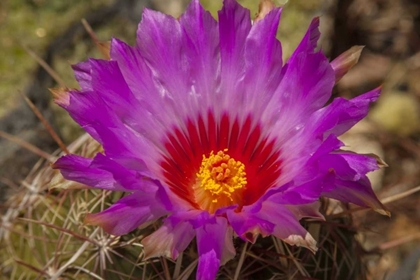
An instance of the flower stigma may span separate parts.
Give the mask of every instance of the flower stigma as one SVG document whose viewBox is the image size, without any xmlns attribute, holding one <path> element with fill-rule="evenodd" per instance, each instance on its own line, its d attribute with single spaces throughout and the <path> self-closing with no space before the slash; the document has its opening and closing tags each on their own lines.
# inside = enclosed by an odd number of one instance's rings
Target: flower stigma
<svg viewBox="0 0 420 280">
<path fill-rule="evenodd" d="M 240 204 L 243 190 L 246 187 L 247 181 L 245 169 L 245 165 L 240 161 L 236 160 L 227 154 L 228 149 L 224 149 L 223 151 L 220 151 L 215 154 L 212 150 L 207 158 L 204 154 L 198 173 L 196 173 L 197 178 L 196 183 L 193 187 L 195 194 L 196 201 L 201 208 L 212 213 L 219 208 L 235 204 Z"/>
</svg>

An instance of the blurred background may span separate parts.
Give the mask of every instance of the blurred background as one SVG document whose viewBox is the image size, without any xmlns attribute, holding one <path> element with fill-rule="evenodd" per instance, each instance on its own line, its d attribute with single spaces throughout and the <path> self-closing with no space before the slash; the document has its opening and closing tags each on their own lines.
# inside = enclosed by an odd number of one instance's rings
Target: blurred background
<svg viewBox="0 0 420 280">
<path fill-rule="evenodd" d="M 350 98 L 382 85 L 383 91 L 379 101 L 373 106 L 369 117 L 342 137 L 348 147 L 362 153 L 375 153 L 385 160 L 389 167 L 370 175 L 375 190 L 380 198 L 389 202 L 387 206 L 392 214 L 391 218 L 381 216 L 371 211 L 358 211 L 353 218 L 358 230 L 357 237 L 365 250 L 364 263 L 370 272 L 370 279 L 420 279 L 420 196 L 415 192 L 420 184 L 420 0 L 283 0 L 275 3 L 285 5 L 278 34 L 287 59 L 302 37 L 313 16 L 320 16 L 322 37 L 320 46 L 331 60 L 354 45 L 365 45 L 360 62 L 339 82 L 334 91 L 334 97 L 340 96 Z M 70 65 L 91 57 L 101 58 L 100 54 L 81 23 L 83 17 L 91 25 L 100 40 L 106 41 L 115 36 L 131 44 L 135 42 L 135 32 L 144 7 L 159 10 L 177 17 L 181 15 L 189 0 L 80 0 L 68 1 L 56 0 L 0 0 L 0 132 L 0 204 L 11 193 L 18 189 L 21 182 L 39 159 L 39 155 L 29 152 L 14 140 L 5 140 L 12 135 L 49 153 L 57 149 L 57 145 L 24 100 L 22 96 L 28 96 L 67 145 L 83 133 L 59 107 L 52 103 L 50 93 L 47 88 L 59 86 L 77 87 Z M 201 0 L 202 4 L 216 17 L 221 5 L 221 0 Z M 258 0 L 240 1 L 255 14 L 258 9 Z M 54 79 L 44 69 L 43 62 L 50 66 L 59 77 Z M 402 193 L 410 195 L 397 196 Z"/>
</svg>

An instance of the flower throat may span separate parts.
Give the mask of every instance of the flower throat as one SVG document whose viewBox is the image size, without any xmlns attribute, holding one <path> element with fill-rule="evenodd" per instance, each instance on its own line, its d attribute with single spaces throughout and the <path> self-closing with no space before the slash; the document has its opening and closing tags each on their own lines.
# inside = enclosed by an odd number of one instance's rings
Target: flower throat
<svg viewBox="0 0 420 280">
<path fill-rule="evenodd" d="M 212 150 L 207 158 L 205 155 L 203 155 L 201 165 L 196 175 L 197 177 L 195 185 L 193 186 L 194 194 L 196 200 L 201 209 L 209 211 L 211 213 L 215 211 L 215 209 L 239 203 L 241 199 L 243 189 L 245 188 L 247 181 L 245 169 L 245 165 L 241 162 L 236 160 L 227 154 L 228 149 L 224 149 L 223 151 L 218 151 L 215 155 Z"/>
</svg>

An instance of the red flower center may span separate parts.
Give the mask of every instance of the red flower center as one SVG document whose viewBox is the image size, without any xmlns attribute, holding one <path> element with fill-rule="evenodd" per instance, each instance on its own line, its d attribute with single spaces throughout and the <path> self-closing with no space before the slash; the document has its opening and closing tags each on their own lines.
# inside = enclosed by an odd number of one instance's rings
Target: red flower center
<svg viewBox="0 0 420 280">
<path fill-rule="evenodd" d="M 236 118 L 232 120 L 226 112 L 219 119 L 215 119 L 214 115 L 210 110 L 206 117 L 199 116 L 196 121 L 189 119 L 186 123 L 185 129 L 175 128 L 169 133 L 165 145 L 168 155 L 164 156 L 161 164 L 166 182 L 174 193 L 190 203 L 193 207 L 214 213 L 218 208 L 236 204 L 240 207 L 251 204 L 260 198 L 266 190 L 275 184 L 281 173 L 280 151 L 274 148 L 274 140 L 269 141 L 266 135 L 262 134 L 260 125 L 253 122 L 250 114 L 243 122 Z"/>
</svg>

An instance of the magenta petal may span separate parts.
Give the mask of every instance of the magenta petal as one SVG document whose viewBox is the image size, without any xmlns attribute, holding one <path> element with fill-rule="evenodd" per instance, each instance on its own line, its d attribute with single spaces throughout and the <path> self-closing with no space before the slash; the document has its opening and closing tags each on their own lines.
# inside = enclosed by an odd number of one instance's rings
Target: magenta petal
<svg viewBox="0 0 420 280">
<path fill-rule="evenodd" d="M 143 17 L 138 27 L 137 34 L 137 46 L 142 56 L 147 62 L 149 66 L 152 70 L 158 70 L 156 78 L 162 79 L 168 77 L 172 74 L 180 76 L 186 65 L 182 69 L 180 60 L 181 56 L 180 50 L 182 47 L 182 30 L 178 21 L 174 18 L 168 15 L 147 9 L 144 9 L 143 13 Z M 172 77 L 168 83 L 174 83 L 169 86 L 174 86 L 179 83 L 174 79 L 177 77 Z"/>
<path fill-rule="evenodd" d="M 100 153 L 95 156 L 90 168 L 99 169 L 110 172 L 113 176 L 116 182 L 123 186 L 128 190 L 142 190 L 146 192 L 156 191 L 158 187 L 151 188 L 150 184 L 145 184 L 143 180 L 151 180 L 151 174 L 150 172 L 142 161 L 137 159 L 136 171 L 130 170 Z"/>
<path fill-rule="evenodd" d="M 81 62 L 72 66 L 72 67 L 74 71 L 75 77 L 83 91 L 92 91 L 92 87 L 91 80 L 92 82 L 91 71 L 91 65 L 89 60 L 86 61 L 82 62 Z"/>
<path fill-rule="evenodd" d="M 115 114 L 111 112 L 102 99 L 96 93 L 92 92 L 87 92 L 72 91 L 68 92 L 69 98 L 69 103 L 59 103 L 59 105 L 66 109 L 71 116 L 76 122 L 80 124 L 82 128 L 86 131 L 96 140 L 102 144 L 101 136 L 97 133 L 97 128 L 103 125 L 110 126 L 120 122 Z"/>
<path fill-rule="evenodd" d="M 105 151 L 110 158 L 131 157 L 141 158 L 145 161 L 147 158 L 151 156 L 155 158 L 154 154 L 157 154 L 156 147 L 151 146 L 149 142 L 140 135 L 132 133 L 132 130 L 101 126 L 97 128 L 98 133 L 104 141 L 102 143 Z"/>
<path fill-rule="evenodd" d="M 381 213 L 387 213 L 387 211 L 378 199 L 373 191 L 370 183 L 366 175 L 366 173 L 376 170 L 379 168 L 378 164 L 375 158 L 364 155 L 360 155 L 343 151 L 338 151 L 319 158 L 317 162 L 317 169 L 319 174 L 327 174 L 334 177 L 334 179 L 325 182 L 322 195 L 328 197 L 338 199 L 345 202 L 350 202 L 365 207 L 370 207 Z"/>
<path fill-rule="evenodd" d="M 289 60 L 286 70 L 279 87 L 277 90 L 278 94 L 281 94 L 281 99 L 286 103 L 281 107 L 292 106 L 303 113 L 304 113 L 303 117 L 307 116 L 311 113 L 321 108 L 328 100 L 331 94 L 335 79 L 334 73 L 327 59 L 322 53 L 318 52 L 319 53 L 300 53 Z M 295 114 L 298 112 L 292 112 Z"/>
<path fill-rule="evenodd" d="M 138 104 L 127 84 L 116 61 L 110 61 L 95 59 L 90 59 L 92 76 L 92 86 L 94 90 L 104 101 L 107 105 L 115 114 L 119 116 L 122 122 L 129 121 L 131 119 L 135 119 L 136 108 L 138 108 Z M 114 97 L 118 96 L 118 98 Z"/>
<path fill-rule="evenodd" d="M 242 213 L 236 213 L 233 211 L 228 212 L 228 219 L 234 230 L 240 238 L 253 242 L 254 242 L 259 233 L 263 236 L 273 235 L 292 245 L 303 246 L 313 251 L 317 251 L 316 242 L 308 232 L 300 225 L 299 220 L 300 219 L 299 212 L 295 209 L 289 210 L 287 206 L 276 203 L 270 200 L 266 200 L 259 205 L 244 207 Z M 308 210 L 307 214 L 314 214 L 314 212 L 307 209 L 302 209 L 302 211 Z"/>
<path fill-rule="evenodd" d="M 322 194 L 323 196 L 340 200 L 340 201 L 353 203 L 360 206 L 365 207 L 371 208 L 380 213 L 385 215 L 389 215 L 389 211 L 385 207 L 378 199 L 373 191 L 369 180 L 366 176 L 362 176 L 360 180 L 354 181 L 342 180 L 338 179 L 334 181 L 335 188 L 331 191 Z"/>
<path fill-rule="evenodd" d="M 133 230 L 144 223 L 160 218 L 168 213 L 164 206 L 159 201 L 156 194 L 137 191 L 137 192 L 122 198 L 107 209 L 99 213 L 93 214 L 88 214 L 85 219 L 85 223 L 100 226 L 107 232 L 114 235 L 123 235 Z M 153 181 L 144 181 L 145 184 L 149 183 L 152 188 L 155 187 Z"/>
<path fill-rule="evenodd" d="M 270 129 L 281 144 L 282 148 L 286 145 L 293 146 L 292 150 L 299 154 L 301 149 L 304 150 L 308 140 L 313 139 L 313 134 L 303 135 L 302 132 L 311 116 L 314 112 L 322 108 L 331 96 L 332 89 L 335 83 L 335 75 L 333 70 L 330 65 L 328 60 L 322 52 L 313 52 L 313 41 L 318 37 L 312 34 L 317 30 L 317 24 L 312 23 L 300 46 L 294 53 L 287 63 L 283 68 L 281 80 L 270 100 L 259 118 Z M 286 147 L 286 153 L 292 153 L 290 149 Z M 284 154 L 285 158 L 290 156 Z"/>
<path fill-rule="evenodd" d="M 314 52 L 317 46 L 318 41 L 320 37 L 319 26 L 319 17 L 317 17 L 312 20 L 308 29 L 306 33 L 295 51 L 293 55 L 294 56 L 300 53 L 307 52 L 309 53 Z"/>
<path fill-rule="evenodd" d="M 271 222 L 267 220 L 263 220 L 257 217 L 253 212 L 245 210 L 241 212 L 228 211 L 227 213 L 229 222 L 233 229 L 236 234 L 242 239 L 249 242 L 254 243 L 258 235 L 262 235 L 263 237 L 268 236 L 273 233 L 275 225 Z"/>
<path fill-rule="evenodd" d="M 158 118 L 161 107 L 157 101 L 153 99 L 155 108 L 150 109 L 147 104 L 142 103 L 137 100 L 126 83 L 122 74 L 116 61 L 92 60 L 89 61 L 92 74 L 92 84 L 95 88 L 95 92 L 83 92 L 71 91 L 69 94 L 69 104 L 62 105 L 79 124 L 90 134 L 103 145 L 108 155 L 112 157 L 120 157 L 120 156 L 141 158 L 146 161 L 147 159 L 149 165 L 153 165 L 159 151 L 155 144 L 158 144 L 165 126 L 160 123 Z M 166 120 L 170 120 L 174 117 L 168 116 Z M 142 111 L 137 109 L 142 107 Z"/>
<path fill-rule="evenodd" d="M 161 142 L 162 133 L 166 132 L 167 128 L 167 124 L 173 122 L 178 117 L 172 113 L 175 111 L 169 110 L 162 111 L 162 103 L 169 102 L 170 107 L 173 103 L 161 95 L 161 84 L 155 81 L 151 70 L 137 47 L 132 47 L 114 38 L 111 43 L 111 55 L 112 59 L 116 60 L 123 76 L 136 101 L 129 101 L 133 97 L 128 93 L 130 98 L 126 99 L 131 103 L 136 104 L 136 108 L 141 108 L 141 110 L 127 110 L 127 116 L 122 120 L 138 134 L 138 139 L 148 146 L 140 149 L 146 151 L 151 151 L 161 147 L 155 147 Z"/>
<path fill-rule="evenodd" d="M 215 89 L 220 81 L 220 60 L 219 37 L 218 23 L 207 10 L 205 11 L 198 0 L 193 0 L 187 8 L 184 14 L 180 17 L 179 21 L 182 27 L 184 35 L 184 44 L 185 50 L 190 68 L 190 78 L 196 92 L 201 94 L 203 99 L 202 107 L 210 106 L 210 102 L 216 94 Z"/>
<path fill-rule="evenodd" d="M 232 240 L 232 232 L 225 218 L 221 217 L 215 217 L 214 219 L 210 219 L 202 226 L 196 229 L 197 243 L 199 258 L 197 273 L 197 279 L 215 279 L 220 265 L 222 265 L 235 256 L 235 251 Z"/>
<path fill-rule="evenodd" d="M 323 140 L 330 134 L 334 134 L 337 136 L 341 135 L 357 123 L 367 115 L 370 103 L 376 101 L 379 96 L 381 88 L 378 88 L 352 99 L 348 100 L 341 98 L 337 98 L 329 105 L 314 113 L 309 120 L 306 128 L 316 135 L 320 135 Z"/>
<path fill-rule="evenodd" d="M 111 58 L 116 61 L 126 82 L 130 89 L 136 96 L 139 99 L 147 97 L 153 97 L 157 98 L 158 94 L 156 86 L 153 81 L 153 78 L 151 70 L 147 65 L 137 47 L 132 47 L 117 39 L 113 39 L 111 42 Z"/>
<path fill-rule="evenodd" d="M 318 26 L 320 21 L 315 18 L 312 22 L 307 32 L 302 41 L 289 60 L 283 77 L 279 87 L 277 90 L 287 104 L 285 105 L 296 106 L 306 113 L 310 113 L 322 107 L 327 102 L 331 95 L 332 89 L 335 83 L 335 74 L 329 63 L 328 59 L 320 52 L 314 52 L 319 35 Z"/>
<path fill-rule="evenodd" d="M 136 100 L 132 102 L 141 110 L 126 111 L 131 113 L 132 117 L 125 119 L 132 128 L 153 143 L 159 143 L 162 133 L 166 132 L 167 125 L 177 119 L 179 114 L 176 106 L 177 104 L 173 98 L 172 94 L 178 93 L 175 85 L 170 81 L 174 80 L 177 82 L 184 80 L 188 80 L 188 74 L 181 77 L 175 77 L 175 73 L 169 73 L 170 78 L 162 82 L 158 81 L 152 74 L 158 70 L 149 68 L 154 66 L 143 57 L 139 47 L 132 47 L 121 41 L 114 39 L 111 44 L 111 57 L 118 62 L 118 65 L 125 80 Z M 174 57 L 171 60 L 179 61 L 180 57 Z M 167 108 L 163 112 L 162 108 Z"/>
<path fill-rule="evenodd" d="M 208 101 L 214 99 L 216 85 L 219 75 L 219 60 L 213 58 L 218 55 L 217 42 L 217 33 L 211 29 L 212 22 L 204 15 L 202 21 L 198 17 L 191 23 L 186 23 L 183 19 L 179 21 L 170 16 L 145 9 L 142 21 L 139 25 L 137 36 L 137 46 L 142 56 L 152 71 L 154 80 L 157 85 L 160 98 L 158 104 L 165 109 L 153 112 L 158 118 L 166 117 L 164 125 L 170 126 L 174 123 L 182 123 L 186 118 L 215 103 Z M 191 36 L 197 33 L 197 27 L 190 24 L 204 24 L 209 30 L 199 30 L 200 36 L 192 41 Z M 196 53 L 205 46 L 211 49 L 206 51 L 216 51 L 212 55 L 213 61 L 208 59 L 209 54 Z M 191 4 L 190 9 L 194 9 L 199 4 Z M 198 43 L 194 40 L 204 40 Z M 208 91 L 211 85 L 212 90 Z"/>
<path fill-rule="evenodd" d="M 143 17 L 138 27 L 137 36 L 137 46 L 142 56 L 153 73 L 153 78 L 158 86 L 158 92 L 161 97 L 161 105 L 165 103 L 165 109 L 177 117 L 192 109 L 187 93 L 190 92 L 189 87 L 189 65 L 183 45 L 183 34 L 180 22 L 171 16 L 150 10 L 145 9 L 143 13 Z"/>
<path fill-rule="evenodd" d="M 379 169 L 379 167 L 375 158 L 364 155 L 362 155 L 351 153 L 346 153 L 345 151 L 341 151 L 332 154 L 326 155 L 320 159 L 319 166 L 319 172 L 333 172 L 339 178 L 345 180 L 357 181 L 363 176 L 369 172 Z"/>
<path fill-rule="evenodd" d="M 334 135 L 330 135 L 327 139 L 318 149 L 301 169 L 300 175 L 291 182 L 279 188 L 273 188 L 268 191 L 264 197 L 281 204 L 303 204 L 312 202 L 316 200 L 323 194 L 335 190 L 337 179 L 341 180 L 356 181 L 364 177 L 366 173 L 378 169 L 378 165 L 376 159 L 368 156 L 351 153 L 343 151 L 333 151 L 340 147 L 341 143 Z"/>
<path fill-rule="evenodd" d="M 284 191 L 279 190 L 275 191 L 267 192 L 266 196 L 269 200 L 278 204 L 286 204 L 295 205 L 311 203 L 319 199 L 322 193 L 326 191 L 329 191 L 333 188 L 331 184 L 334 180 L 334 174 L 330 173 L 327 173 L 323 176 L 318 176 L 312 180 L 308 182 L 292 186 L 286 185 L 284 186 L 286 190 Z M 272 196 L 271 193 L 275 193 Z"/>
<path fill-rule="evenodd" d="M 329 134 L 324 140 L 321 144 L 317 145 L 317 149 L 314 153 L 311 149 L 307 152 L 312 155 L 311 156 L 308 162 L 308 164 L 314 163 L 314 162 L 318 160 L 323 156 L 332 152 L 339 149 L 344 146 L 344 143 L 339 140 L 334 134 Z M 311 142 L 316 142 L 320 143 L 317 141 L 313 141 Z"/>
<path fill-rule="evenodd" d="M 132 109 L 129 114 L 129 107 L 125 109 L 124 105 L 128 100 L 118 104 L 114 101 L 109 101 L 110 103 L 106 103 L 103 98 L 114 99 L 119 99 L 112 97 L 118 93 L 114 93 L 110 87 L 108 92 L 87 92 L 69 91 L 69 104 L 59 104 L 68 111 L 71 116 L 94 138 L 103 145 L 110 148 L 107 152 L 111 154 L 114 148 L 120 149 L 127 146 L 127 150 L 126 156 L 140 155 L 144 158 L 148 156 L 153 156 L 153 153 L 156 153 L 156 148 L 153 143 L 142 135 L 137 133 L 131 129 L 127 129 L 127 125 L 133 128 L 137 128 L 137 123 L 142 123 L 141 120 L 149 127 L 151 122 L 145 121 L 140 114 L 136 114 L 137 110 Z M 123 140 L 120 136 L 114 139 L 107 138 L 114 133 L 119 136 L 125 135 Z M 152 131 L 156 131 L 156 125 Z M 138 147 L 134 151 L 132 147 Z M 140 151 L 146 151 L 146 153 L 140 153 Z M 117 146 L 118 142 L 122 145 Z"/>
<path fill-rule="evenodd" d="M 223 78 L 221 82 L 222 94 L 224 95 L 231 94 L 235 92 L 241 92 L 243 88 L 238 88 L 238 83 L 244 74 L 244 68 L 245 64 L 244 55 L 244 48 L 246 39 L 251 29 L 250 11 L 244 8 L 235 1 L 231 0 L 225 0 L 222 9 L 218 12 L 219 20 L 220 47 L 221 59 L 221 75 Z"/>
<path fill-rule="evenodd" d="M 183 252 L 190 243 L 195 236 L 195 232 L 191 224 L 187 221 L 180 220 L 178 217 L 170 216 L 159 229 L 148 236 L 141 241 L 144 247 L 145 253 L 145 258 L 149 258 L 153 257 L 164 256 L 176 259 L 181 252 Z"/>
<path fill-rule="evenodd" d="M 281 78 L 282 72 L 282 50 L 281 45 L 276 36 L 282 8 L 275 8 L 261 20 L 254 24 L 246 40 L 245 51 L 245 95 L 244 106 L 251 104 L 256 115 L 259 115 L 258 110 L 264 110 L 276 89 Z M 244 95 L 241 91 L 239 94 Z"/>
<path fill-rule="evenodd" d="M 121 41 L 114 38 L 111 43 L 111 56 L 113 60 L 117 61 L 118 65 L 125 80 L 130 90 L 138 101 L 143 110 L 136 110 L 138 117 L 135 127 L 139 132 L 143 132 L 137 127 L 146 122 L 152 122 L 156 128 L 157 123 L 155 119 L 150 117 L 150 112 L 156 117 L 161 117 L 158 113 L 161 109 L 159 102 L 163 102 L 163 99 L 159 93 L 159 86 L 154 79 L 152 72 L 147 63 L 141 55 L 140 50 L 136 47 L 132 47 Z"/>
<path fill-rule="evenodd" d="M 138 121 L 133 113 L 136 112 L 135 108 L 139 107 L 125 80 L 123 77 L 116 61 L 110 61 L 94 59 L 90 59 L 87 63 L 89 63 L 90 73 L 90 81 L 93 93 L 89 92 L 84 94 L 94 95 L 98 96 L 92 98 L 100 98 L 112 112 L 120 118 L 122 122 L 129 122 Z M 120 98 L 115 98 L 117 96 Z"/>
<path fill-rule="evenodd" d="M 131 113 L 135 114 L 135 119 L 131 122 L 131 126 L 137 131 L 146 135 L 150 135 L 155 130 L 160 131 L 159 122 L 164 122 L 172 119 L 170 118 L 165 118 L 161 111 L 162 107 L 160 103 L 162 102 L 162 97 L 159 91 L 159 83 L 155 83 L 152 72 L 137 47 L 132 47 L 123 42 L 116 39 L 113 39 L 111 43 L 111 55 L 112 59 L 116 60 L 123 76 L 130 90 L 137 100 L 134 102 L 143 109 L 132 112 Z M 153 140 L 157 137 L 153 135 Z"/>
<path fill-rule="evenodd" d="M 128 191 L 128 189 L 117 182 L 114 177 L 112 173 L 106 170 L 101 169 L 97 167 L 92 167 L 92 163 L 95 159 L 90 159 L 75 155 L 68 155 L 62 157 L 55 162 L 53 166 L 54 169 L 59 169 L 61 172 L 64 178 L 97 188 L 116 191 Z"/>
<path fill-rule="evenodd" d="M 332 134 L 323 141 L 319 139 L 313 138 L 303 130 L 303 133 L 291 138 L 288 143 L 283 145 L 285 159 L 284 163 L 285 167 L 282 171 L 286 174 L 282 175 L 283 183 L 270 189 L 269 192 L 277 192 L 277 188 L 282 190 L 290 186 L 298 186 L 314 180 L 324 180 L 320 178 L 326 175 L 324 174 L 319 174 L 317 163 L 320 158 L 345 145 Z M 316 184 L 314 184 L 314 190 L 308 193 L 316 193 L 313 191 L 319 191 L 320 187 Z"/>
<path fill-rule="evenodd" d="M 217 254 L 215 250 L 210 250 L 208 251 L 200 254 L 198 268 L 197 272 L 196 279 L 205 280 L 212 280 L 216 279 L 217 273 L 220 266 L 220 258 Z"/>
<path fill-rule="evenodd" d="M 272 234 L 286 242 L 292 245 L 303 246 L 309 249 L 314 252 L 317 251 L 316 242 L 313 238 L 307 231 L 307 230 L 300 225 L 299 220 L 293 213 L 284 206 L 269 202 L 263 203 L 263 207 L 260 211 L 258 216 L 264 220 L 268 220 L 274 224 L 275 224 L 274 230 Z"/>
</svg>

